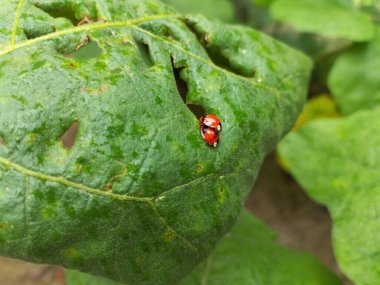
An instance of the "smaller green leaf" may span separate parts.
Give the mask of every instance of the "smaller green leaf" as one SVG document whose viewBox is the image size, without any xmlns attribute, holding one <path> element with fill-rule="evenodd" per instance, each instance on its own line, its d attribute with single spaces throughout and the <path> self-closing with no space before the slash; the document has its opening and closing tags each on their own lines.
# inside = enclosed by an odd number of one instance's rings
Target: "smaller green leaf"
<svg viewBox="0 0 380 285">
<path fill-rule="evenodd" d="M 237 224 L 232 230 L 222 241 L 213 254 L 209 257 L 207 261 L 198 266 L 180 285 L 196 285 L 200 284 L 217 285 L 223 284 L 226 285 L 261 285 L 265 284 L 276 285 L 282 285 L 286 284 L 297 285 L 336 285 L 340 283 L 335 275 L 329 271 L 311 255 L 291 250 L 279 244 L 276 235 L 265 225 L 246 211 L 244 211 Z"/>
<path fill-rule="evenodd" d="M 334 251 L 339 265 L 343 272 L 357 285 L 380 285 L 379 255 L 380 249 L 380 184 L 380 107 L 375 110 L 358 112 L 350 116 L 339 119 L 316 121 L 287 136 L 279 146 L 279 152 L 286 166 L 311 197 L 328 208 L 333 220 L 333 239 Z"/>
<path fill-rule="evenodd" d="M 354 8 L 353 4 L 346 1 L 336 0 L 305 0 L 301 1 L 295 0 L 277 0 L 271 7 L 271 15 L 277 20 L 289 24 L 298 30 L 304 32 L 309 32 L 331 37 L 338 37 L 360 42 L 369 40 L 373 37 L 374 31 L 374 26 L 369 15 Z"/>
<path fill-rule="evenodd" d="M 341 55 L 336 61 L 329 75 L 328 84 L 339 106 L 344 114 L 349 114 L 361 109 L 370 109 L 375 107 L 380 104 L 380 75 L 378 71 L 380 70 L 380 35 L 378 34 L 370 43 L 357 45 Z"/>
</svg>

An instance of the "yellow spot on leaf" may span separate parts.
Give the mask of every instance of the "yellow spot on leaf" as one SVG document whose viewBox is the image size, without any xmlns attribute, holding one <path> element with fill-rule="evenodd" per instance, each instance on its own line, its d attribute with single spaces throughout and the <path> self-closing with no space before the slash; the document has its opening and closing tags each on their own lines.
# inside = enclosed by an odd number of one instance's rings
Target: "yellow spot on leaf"
<svg viewBox="0 0 380 285">
<path fill-rule="evenodd" d="M 166 242 L 170 242 L 176 237 L 176 233 L 172 231 L 168 231 L 164 233 L 161 238 Z"/>
</svg>

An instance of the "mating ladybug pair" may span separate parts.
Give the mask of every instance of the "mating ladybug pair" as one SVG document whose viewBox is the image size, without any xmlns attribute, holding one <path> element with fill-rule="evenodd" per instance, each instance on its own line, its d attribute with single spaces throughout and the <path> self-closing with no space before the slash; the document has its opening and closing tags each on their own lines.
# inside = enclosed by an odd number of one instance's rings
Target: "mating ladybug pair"
<svg viewBox="0 0 380 285">
<path fill-rule="evenodd" d="M 204 140 L 207 144 L 216 148 L 219 142 L 220 136 L 220 134 L 222 130 L 222 126 L 218 117 L 214 115 L 206 115 L 205 117 L 201 117 L 199 120 L 200 124 L 200 128 L 201 134 Z"/>
</svg>

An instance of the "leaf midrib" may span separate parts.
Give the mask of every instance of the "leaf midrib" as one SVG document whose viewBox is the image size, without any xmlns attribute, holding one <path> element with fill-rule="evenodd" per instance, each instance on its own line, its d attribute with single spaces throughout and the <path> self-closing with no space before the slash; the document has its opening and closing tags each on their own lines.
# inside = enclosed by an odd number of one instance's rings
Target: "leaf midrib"
<svg viewBox="0 0 380 285">
<path fill-rule="evenodd" d="M 209 178 L 211 176 L 216 176 L 223 177 L 231 175 L 235 175 L 239 174 L 238 172 L 222 173 L 209 173 L 203 176 L 194 179 L 189 182 L 176 186 L 170 189 L 164 191 L 155 197 L 144 197 L 132 196 L 124 194 L 118 194 L 107 192 L 102 190 L 89 187 L 80 183 L 74 182 L 63 177 L 57 176 L 48 175 L 37 171 L 32 170 L 11 161 L 10 160 L 0 156 L 0 165 L 2 165 L 9 169 L 15 170 L 21 174 L 26 176 L 35 178 L 43 181 L 47 181 L 59 184 L 64 186 L 73 188 L 86 193 L 104 197 L 116 200 L 126 201 L 145 202 L 154 202 L 163 199 L 168 193 L 179 190 L 185 186 L 187 186 L 200 180 Z"/>
<path fill-rule="evenodd" d="M 275 96 L 279 96 L 280 92 L 275 88 L 262 83 L 251 78 L 247 78 L 229 71 L 216 65 L 208 59 L 199 56 L 171 42 L 160 36 L 150 32 L 137 26 L 139 24 L 146 22 L 171 18 L 179 19 L 181 17 L 175 14 L 162 14 L 153 16 L 143 17 L 135 19 L 123 21 L 102 23 L 95 23 L 87 25 L 73 27 L 73 28 L 62 30 L 29 40 L 23 42 L 15 45 L 11 45 L 0 52 L 0 57 L 15 51 L 38 43 L 56 38 L 61 36 L 87 31 L 97 30 L 114 27 L 126 27 L 128 26 L 162 42 L 199 61 L 210 66 L 215 69 L 227 75 L 249 83 L 249 84 L 271 91 Z M 17 25 L 16 27 L 11 36 L 17 32 Z M 18 22 L 16 16 L 15 23 Z"/>
<path fill-rule="evenodd" d="M 16 42 L 17 33 L 19 26 L 19 22 L 22 11 L 24 4 L 25 0 L 20 0 L 17 7 L 16 12 L 16 14 L 14 20 L 12 32 L 11 37 L 10 45 L 11 47 L 15 46 Z"/>
</svg>

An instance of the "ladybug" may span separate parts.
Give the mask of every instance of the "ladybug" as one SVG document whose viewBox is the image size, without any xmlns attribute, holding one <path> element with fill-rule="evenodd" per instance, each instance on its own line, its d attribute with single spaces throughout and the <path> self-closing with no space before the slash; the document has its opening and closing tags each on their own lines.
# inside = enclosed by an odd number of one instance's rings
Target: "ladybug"
<svg viewBox="0 0 380 285">
<path fill-rule="evenodd" d="M 205 142 L 209 145 L 215 147 L 218 145 L 220 137 L 220 132 L 222 131 L 222 127 L 220 121 L 217 116 L 213 115 L 208 115 L 200 118 L 200 128 L 201 134 Z"/>
<path fill-rule="evenodd" d="M 219 132 L 223 131 L 222 130 L 222 127 L 219 118 L 215 115 L 207 115 L 205 116 L 200 118 L 200 123 L 201 127 L 203 125 L 207 127 L 212 128 Z"/>
</svg>

